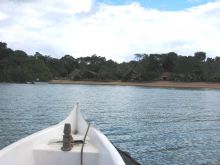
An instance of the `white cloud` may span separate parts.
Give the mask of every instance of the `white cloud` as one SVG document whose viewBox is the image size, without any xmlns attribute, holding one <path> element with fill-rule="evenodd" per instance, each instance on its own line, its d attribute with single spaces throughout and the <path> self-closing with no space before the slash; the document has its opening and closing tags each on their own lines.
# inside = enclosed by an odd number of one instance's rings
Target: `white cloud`
<svg viewBox="0 0 220 165">
<path fill-rule="evenodd" d="M 203 0 L 187 0 L 188 2 L 193 3 L 199 3 Z"/>
<path fill-rule="evenodd" d="M 220 43 L 220 2 L 212 2 L 182 11 L 168 12 L 170 11 L 162 11 L 151 9 L 147 9 L 136 3 L 119 6 L 100 4 L 97 7 L 92 0 L 67 0 L 63 1 L 57 0 L 50 0 L 46 1 L 40 0 L 35 1 L 30 1 L 23 3 L 19 3 L 8 1 L 0 2 L 0 39 L 8 43 L 8 45 L 14 49 L 22 49 L 26 51 L 30 54 L 34 54 L 36 51 L 56 57 L 60 57 L 66 54 L 70 54 L 76 57 L 91 55 L 95 53 L 99 55 L 104 56 L 108 59 L 112 59 L 118 61 L 122 61 L 131 59 L 134 53 L 161 53 L 173 51 L 183 55 L 191 55 L 196 51 L 203 51 L 207 52 L 208 56 L 214 57 L 220 55 L 220 48 L 217 43 Z"/>
</svg>

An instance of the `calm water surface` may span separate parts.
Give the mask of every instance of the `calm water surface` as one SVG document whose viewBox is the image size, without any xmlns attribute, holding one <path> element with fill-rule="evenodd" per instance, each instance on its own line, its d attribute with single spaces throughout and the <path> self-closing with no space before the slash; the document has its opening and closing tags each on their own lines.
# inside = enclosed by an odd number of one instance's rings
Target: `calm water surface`
<svg viewBox="0 0 220 165">
<path fill-rule="evenodd" d="M 60 85 L 38 84 L 31 85 L 21 84 L 0 84 L 0 149 L 28 135 L 59 122 L 65 118 L 73 108 L 74 103 L 79 102 L 82 111 L 86 119 L 99 129 L 118 147 L 131 153 L 131 155 L 144 165 L 151 164 L 220 164 L 220 90 L 196 89 L 198 90 L 186 89 L 170 89 L 117 86 L 85 85 Z"/>
</svg>

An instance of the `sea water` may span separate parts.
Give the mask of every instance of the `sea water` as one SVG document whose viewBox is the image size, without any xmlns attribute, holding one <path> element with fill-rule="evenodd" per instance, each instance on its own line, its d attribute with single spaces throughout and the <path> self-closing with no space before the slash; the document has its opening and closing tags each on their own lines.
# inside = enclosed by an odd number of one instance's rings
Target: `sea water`
<svg viewBox="0 0 220 165">
<path fill-rule="evenodd" d="M 0 149 L 18 140 L 44 128 L 58 123 L 66 117 L 73 108 L 75 102 L 79 102 L 81 110 L 85 118 L 94 126 L 102 131 L 112 142 L 116 146 L 128 152 L 143 165 L 150 164 L 220 164 L 220 90 L 206 89 L 174 89 L 137 87 L 125 86 L 91 85 L 69 85 L 35 84 L 0 84 Z"/>
</svg>

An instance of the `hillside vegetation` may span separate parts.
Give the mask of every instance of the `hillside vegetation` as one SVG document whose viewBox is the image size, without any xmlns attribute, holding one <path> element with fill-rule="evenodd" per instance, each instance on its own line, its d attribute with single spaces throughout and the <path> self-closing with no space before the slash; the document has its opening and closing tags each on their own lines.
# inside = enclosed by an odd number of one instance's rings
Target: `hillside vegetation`
<svg viewBox="0 0 220 165">
<path fill-rule="evenodd" d="M 19 82 L 48 81 L 52 79 L 88 80 L 103 81 L 115 81 L 119 80 L 126 81 L 147 81 L 162 80 L 183 81 L 190 82 L 197 81 L 220 82 L 220 57 L 210 58 L 206 58 L 206 52 L 197 52 L 191 56 L 182 56 L 173 52 L 162 54 L 134 54 L 135 60 L 130 61 L 128 62 L 118 63 L 100 56 L 94 55 L 87 57 L 74 58 L 72 55 L 66 55 L 59 59 L 51 57 L 52 56 L 43 55 L 37 52 L 33 55 L 29 55 L 25 52 L 21 50 L 13 50 L 7 47 L 6 43 L 0 41 L 0 82 Z"/>
</svg>

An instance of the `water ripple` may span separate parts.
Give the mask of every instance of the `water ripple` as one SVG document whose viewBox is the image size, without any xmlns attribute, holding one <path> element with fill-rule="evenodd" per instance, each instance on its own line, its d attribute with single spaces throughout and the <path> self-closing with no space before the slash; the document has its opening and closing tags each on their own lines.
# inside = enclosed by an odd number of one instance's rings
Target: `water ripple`
<svg viewBox="0 0 220 165">
<path fill-rule="evenodd" d="M 74 103 L 80 102 L 81 111 L 86 119 L 99 129 L 118 147 L 129 152 L 135 158 L 144 165 L 147 164 L 161 164 L 165 165 L 186 164 L 220 164 L 220 113 L 219 109 L 220 105 L 220 90 L 204 90 L 198 89 L 194 90 L 184 89 L 172 89 L 133 87 L 90 85 L 46 85 L 36 84 L 32 85 L 26 84 L 0 84 L 0 148 L 1 148 L 37 131 L 59 122 L 65 118 L 73 108 Z"/>
</svg>

